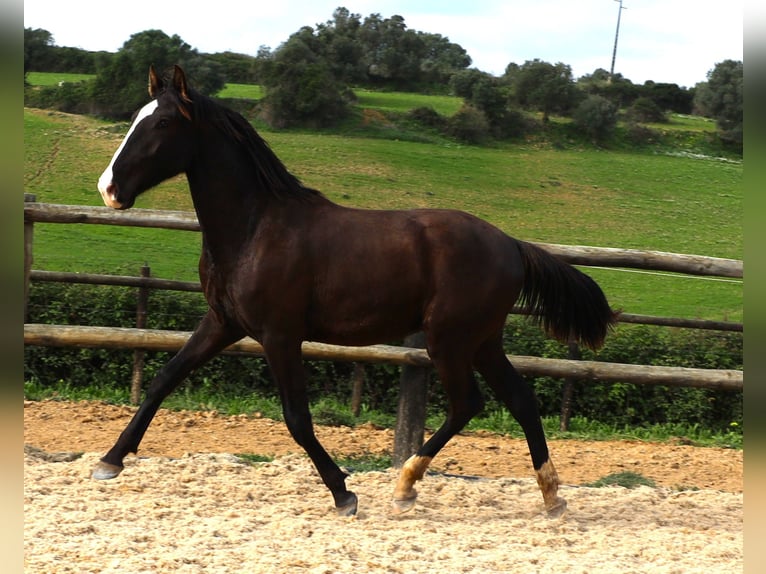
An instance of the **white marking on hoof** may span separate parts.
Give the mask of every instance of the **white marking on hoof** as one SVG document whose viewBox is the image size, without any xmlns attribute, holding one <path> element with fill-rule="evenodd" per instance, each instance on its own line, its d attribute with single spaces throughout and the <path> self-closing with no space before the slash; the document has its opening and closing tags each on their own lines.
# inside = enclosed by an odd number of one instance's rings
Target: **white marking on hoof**
<svg viewBox="0 0 766 574">
<path fill-rule="evenodd" d="M 92 473 L 92 478 L 98 480 L 108 480 L 116 477 L 123 471 L 123 467 L 100 461 L 98 462 Z"/>
<path fill-rule="evenodd" d="M 562 516 L 566 512 L 567 508 L 567 504 L 566 500 L 558 496 L 552 505 L 547 507 L 546 510 L 548 518 L 557 518 Z"/>
<path fill-rule="evenodd" d="M 559 484 L 560 484 L 557 472 L 552 462 L 548 459 L 537 472 L 537 481 L 543 497 L 545 506 L 548 516 L 553 518 L 561 516 L 566 509 L 567 505 L 566 501 L 557 495 Z"/>
<path fill-rule="evenodd" d="M 417 491 L 413 488 L 411 490 L 411 494 L 408 498 L 400 499 L 393 499 L 391 508 L 392 514 L 397 515 L 403 514 L 410 511 L 414 508 L 417 497 Z"/>
</svg>

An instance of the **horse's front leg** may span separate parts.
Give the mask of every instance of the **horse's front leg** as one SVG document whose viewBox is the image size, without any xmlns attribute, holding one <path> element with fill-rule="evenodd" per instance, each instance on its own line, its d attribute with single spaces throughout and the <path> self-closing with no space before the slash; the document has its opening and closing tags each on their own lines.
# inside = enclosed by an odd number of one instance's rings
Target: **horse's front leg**
<svg viewBox="0 0 766 574">
<path fill-rule="evenodd" d="M 285 422 L 293 438 L 308 454 L 326 486 L 332 493 L 338 514 L 342 516 L 351 516 L 357 513 L 357 496 L 352 492 L 347 490 L 345 484 L 346 474 L 336 465 L 315 436 L 308 401 L 306 380 L 301 353 L 301 342 L 266 336 L 263 341 L 264 349 L 269 366 L 280 390 Z"/>
<path fill-rule="evenodd" d="M 147 388 L 146 395 L 139 408 L 114 445 L 94 468 L 92 475 L 94 479 L 110 479 L 119 475 L 123 468 L 123 459 L 129 453 L 136 453 L 139 445 L 151 421 L 165 398 L 194 370 L 212 358 L 229 345 L 240 339 L 244 335 L 240 330 L 224 324 L 209 310 L 190 338 L 177 354 L 162 368 Z"/>
</svg>

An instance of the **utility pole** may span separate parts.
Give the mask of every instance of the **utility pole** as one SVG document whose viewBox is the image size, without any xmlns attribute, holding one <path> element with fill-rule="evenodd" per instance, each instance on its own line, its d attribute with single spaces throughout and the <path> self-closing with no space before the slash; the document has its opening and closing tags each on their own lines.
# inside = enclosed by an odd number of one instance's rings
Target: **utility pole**
<svg viewBox="0 0 766 574">
<path fill-rule="evenodd" d="M 623 0 L 613 0 L 619 3 L 619 7 L 617 23 L 614 45 L 610 71 L 609 82 L 611 83 L 614 74 L 614 70 L 616 57 L 617 47 L 620 26 L 621 16 L 622 10 L 627 9 L 627 7 L 623 7 Z"/>
</svg>

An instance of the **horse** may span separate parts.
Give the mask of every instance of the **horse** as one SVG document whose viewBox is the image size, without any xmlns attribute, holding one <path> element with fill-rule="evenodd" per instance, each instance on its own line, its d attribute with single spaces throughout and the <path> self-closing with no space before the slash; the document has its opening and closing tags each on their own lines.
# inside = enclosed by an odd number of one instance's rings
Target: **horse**
<svg viewBox="0 0 766 574">
<path fill-rule="evenodd" d="M 502 336 L 506 317 L 517 302 L 549 335 L 563 342 L 574 340 L 596 350 L 618 317 L 595 280 L 539 247 L 511 237 L 483 220 L 459 210 L 437 209 L 387 210 L 359 209 L 336 204 L 292 174 L 244 117 L 192 88 L 183 70 L 176 65 L 162 76 L 149 67 L 149 103 L 141 108 L 97 184 L 105 205 L 118 210 L 130 209 L 139 195 L 178 173 L 185 173 L 202 235 L 199 275 L 209 308 L 186 343 L 150 382 L 140 406 L 111 449 L 98 462 L 91 475 L 96 479 L 112 479 L 120 474 L 126 454 L 135 453 L 161 403 L 191 372 L 246 335 L 259 342 L 279 390 L 286 427 L 307 454 L 333 497 L 337 514 L 348 517 L 357 513 L 358 497 L 344 485 L 346 477 L 314 435 L 301 352 L 302 341 L 358 346 L 394 341 L 416 332 L 424 332 L 427 352 L 446 393 L 448 407 L 443 425 L 403 464 L 393 492 L 392 513 L 410 511 L 418 495 L 413 485 L 422 478 L 433 458 L 484 406 L 475 375 L 477 371 L 523 429 L 547 515 L 560 516 L 567 504 L 558 494 L 559 477 L 550 458 L 533 388 L 518 374 L 503 351 Z"/>
</svg>

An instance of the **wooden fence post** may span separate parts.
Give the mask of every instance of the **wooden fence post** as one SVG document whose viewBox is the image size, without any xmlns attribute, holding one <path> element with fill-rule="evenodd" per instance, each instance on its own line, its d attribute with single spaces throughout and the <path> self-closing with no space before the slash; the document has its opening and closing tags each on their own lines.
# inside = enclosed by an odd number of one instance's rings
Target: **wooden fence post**
<svg viewBox="0 0 766 574">
<path fill-rule="evenodd" d="M 574 387 L 575 379 L 568 377 L 564 379 L 564 384 L 562 394 L 562 404 L 560 418 L 560 431 L 568 431 L 571 417 L 571 410 L 574 391 Z M 568 344 L 568 359 L 575 360 L 581 360 L 582 356 L 579 346 L 575 341 L 570 340 Z"/>
<path fill-rule="evenodd" d="M 363 387 L 365 379 L 365 369 L 363 363 L 355 362 L 353 364 L 352 385 L 351 406 L 351 410 L 354 417 L 359 417 L 361 409 L 362 396 L 363 392 Z"/>
<path fill-rule="evenodd" d="M 141 396 L 141 392 L 143 379 L 143 371 L 145 359 L 145 352 L 142 348 L 134 350 L 132 378 L 131 383 L 131 402 L 134 404 L 139 404 Z M 136 328 L 140 329 L 145 329 L 146 323 L 149 289 L 145 285 L 138 288 Z M 150 277 L 150 269 L 145 263 L 141 268 L 141 277 Z"/>
<path fill-rule="evenodd" d="M 427 384 L 430 371 L 430 367 L 423 367 L 404 365 L 401 370 L 398 408 L 396 421 L 392 462 L 393 466 L 399 468 L 402 464 L 423 445 L 426 414 Z M 414 348 L 425 348 L 425 334 L 421 332 L 408 336 L 404 341 L 404 346 Z"/>
<path fill-rule="evenodd" d="M 27 311 L 30 277 L 33 261 L 33 246 L 34 222 L 25 218 L 24 225 L 24 322 L 28 322 L 28 309 Z M 28 194 L 24 193 L 24 204 L 36 202 L 36 196 L 33 194 Z"/>
</svg>

